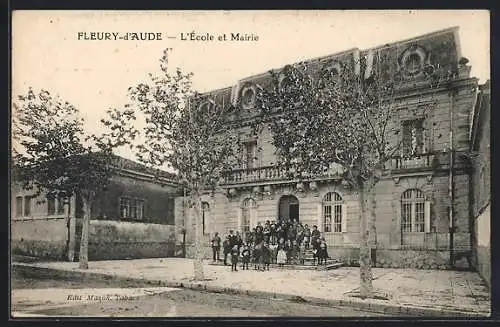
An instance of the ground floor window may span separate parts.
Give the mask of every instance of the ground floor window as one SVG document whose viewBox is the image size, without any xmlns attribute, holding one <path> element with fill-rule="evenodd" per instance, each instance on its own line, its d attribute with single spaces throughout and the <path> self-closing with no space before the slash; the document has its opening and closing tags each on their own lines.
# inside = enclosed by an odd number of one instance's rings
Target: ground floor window
<svg viewBox="0 0 500 327">
<path fill-rule="evenodd" d="M 331 192 L 327 193 L 323 199 L 323 232 L 343 232 L 343 199 L 337 192 Z"/>
<path fill-rule="evenodd" d="M 120 197 L 120 219 L 144 220 L 145 202 L 143 199 L 134 199 L 126 197 Z"/>
<path fill-rule="evenodd" d="M 401 228 L 403 232 L 425 232 L 425 200 L 423 194 L 423 192 L 417 189 L 412 189 L 404 192 L 402 196 L 402 213 Z"/>
<path fill-rule="evenodd" d="M 418 189 L 410 189 L 403 192 L 401 199 L 401 222 L 402 244 L 410 246 L 421 247 L 425 245 L 425 233 L 430 233 L 430 201 L 426 201 L 423 192 Z"/>
<path fill-rule="evenodd" d="M 241 231 L 245 242 L 247 242 L 251 229 L 251 224 L 252 216 L 254 212 L 256 204 L 254 200 L 252 198 L 248 198 L 243 201 L 241 211 L 242 209 Z"/>
</svg>

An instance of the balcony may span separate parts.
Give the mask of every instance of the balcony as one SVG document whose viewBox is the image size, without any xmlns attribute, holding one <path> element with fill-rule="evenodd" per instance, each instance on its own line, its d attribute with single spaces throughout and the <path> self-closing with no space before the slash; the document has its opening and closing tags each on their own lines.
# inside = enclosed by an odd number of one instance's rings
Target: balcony
<svg viewBox="0 0 500 327">
<path fill-rule="evenodd" d="M 269 184 L 279 182 L 285 182 L 294 181 L 289 176 L 289 175 L 284 168 L 275 166 L 265 166 L 261 167 L 248 169 L 235 169 L 224 173 L 223 178 L 222 185 L 256 184 Z M 314 180 L 323 179 L 340 178 L 340 177 L 344 170 L 340 167 L 332 167 L 329 171 L 320 177 L 316 178 L 306 178 L 303 180 Z"/>
<path fill-rule="evenodd" d="M 434 168 L 435 162 L 434 160 L 436 155 L 432 154 L 421 154 L 421 155 L 409 157 L 395 157 L 391 159 L 390 164 L 390 169 L 394 171 L 400 171 L 411 170 L 409 171 L 418 170 L 429 170 Z"/>
</svg>

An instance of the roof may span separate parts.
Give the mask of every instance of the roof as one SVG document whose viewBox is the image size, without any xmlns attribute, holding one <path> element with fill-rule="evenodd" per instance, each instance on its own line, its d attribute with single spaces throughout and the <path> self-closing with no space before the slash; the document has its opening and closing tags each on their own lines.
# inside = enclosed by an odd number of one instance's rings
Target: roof
<svg viewBox="0 0 500 327">
<path fill-rule="evenodd" d="M 170 184 L 177 184 L 177 175 L 160 169 L 153 168 L 129 159 L 113 154 L 113 166 L 119 170 L 123 172 L 134 175 L 143 175 L 142 177 L 146 177 L 144 175 L 147 175 L 149 181 L 150 179 L 155 177 L 159 177 Z M 11 166 L 11 173 L 14 174 L 17 169 L 20 169 L 20 167 L 13 164 Z"/>
<path fill-rule="evenodd" d="M 172 173 L 159 169 L 152 168 L 145 165 L 129 159 L 116 155 L 114 155 L 116 161 L 114 166 L 120 169 L 132 171 L 146 174 L 155 176 L 157 175 L 164 178 L 174 181 L 176 180 L 177 176 L 176 174 Z"/>
</svg>

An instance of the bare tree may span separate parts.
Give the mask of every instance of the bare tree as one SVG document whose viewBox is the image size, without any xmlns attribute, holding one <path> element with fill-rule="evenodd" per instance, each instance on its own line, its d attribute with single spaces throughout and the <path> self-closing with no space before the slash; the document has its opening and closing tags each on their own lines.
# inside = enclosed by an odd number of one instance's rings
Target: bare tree
<svg viewBox="0 0 500 327">
<path fill-rule="evenodd" d="M 233 166 L 236 159 L 235 151 L 236 135 L 229 129 L 225 123 L 226 114 L 230 107 L 217 102 L 213 95 L 202 95 L 192 90 L 191 73 L 184 73 L 178 68 L 173 72 L 169 72 L 168 59 L 168 53 L 166 49 L 160 61 L 161 74 L 157 76 L 150 74 L 150 80 L 146 83 L 141 83 L 136 86 L 129 88 L 131 104 L 126 107 L 142 113 L 145 118 L 145 127 L 143 131 L 144 143 L 138 146 L 138 157 L 141 162 L 158 167 L 167 164 L 176 171 L 181 186 L 185 188 L 189 195 L 188 205 L 194 217 L 196 227 L 195 236 L 195 245 L 196 251 L 194 263 L 194 279 L 203 281 L 204 277 L 202 262 L 203 256 L 203 236 L 201 212 L 201 197 L 203 192 L 213 190 L 217 187 L 223 171 Z"/>
</svg>

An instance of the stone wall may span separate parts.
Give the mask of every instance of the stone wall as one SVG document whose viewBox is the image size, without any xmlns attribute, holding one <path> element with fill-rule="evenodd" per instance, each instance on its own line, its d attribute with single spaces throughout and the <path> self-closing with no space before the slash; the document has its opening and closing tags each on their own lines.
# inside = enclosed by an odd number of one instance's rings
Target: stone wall
<svg viewBox="0 0 500 327">
<path fill-rule="evenodd" d="M 175 244 L 175 229 L 174 225 L 152 224 L 123 222 L 109 221 L 94 221 L 91 221 L 89 244 L 89 260 L 133 259 L 138 258 L 169 257 L 174 256 Z"/>
<path fill-rule="evenodd" d="M 12 220 L 11 227 L 11 250 L 12 254 L 17 254 L 37 257 L 46 259 L 63 260 L 66 253 L 68 234 L 65 218 L 56 218 L 54 219 L 36 219 Z"/>
</svg>

